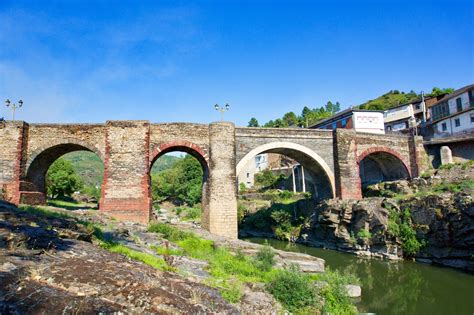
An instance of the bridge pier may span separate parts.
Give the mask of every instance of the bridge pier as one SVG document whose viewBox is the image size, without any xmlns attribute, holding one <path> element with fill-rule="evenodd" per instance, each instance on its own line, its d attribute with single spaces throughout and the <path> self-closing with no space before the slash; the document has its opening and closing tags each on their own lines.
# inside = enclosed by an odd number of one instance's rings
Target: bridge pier
<svg viewBox="0 0 474 315">
<path fill-rule="evenodd" d="M 148 223 L 151 217 L 151 201 L 149 171 L 149 125 L 148 121 L 110 121 L 106 123 L 105 147 L 104 176 L 101 197 L 99 207 L 100 210 L 108 213 L 118 219 L 138 222 L 143 223 Z"/>
<path fill-rule="evenodd" d="M 238 231 L 237 222 L 237 196 L 236 173 L 235 140 L 235 126 L 231 123 L 223 122 L 209 124 L 209 183 L 205 193 L 209 194 L 202 200 L 207 200 L 208 204 L 203 207 L 204 211 L 202 217 L 202 226 L 212 233 L 231 238 L 237 238 Z"/>
</svg>

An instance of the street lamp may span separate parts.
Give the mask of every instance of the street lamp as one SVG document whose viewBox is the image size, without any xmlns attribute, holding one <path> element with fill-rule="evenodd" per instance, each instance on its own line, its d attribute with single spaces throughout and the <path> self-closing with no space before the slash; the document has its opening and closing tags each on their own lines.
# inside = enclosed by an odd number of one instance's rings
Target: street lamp
<svg viewBox="0 0 474 315">
<path fill-rule="evenodd" d="M 12 104 L 8 98 L 5 102 L 5 104 L 8 108 L 9 107 L 11 106 L 12 114 L 12 121 L 16 120 L 15 119 L 15 113 L 16 109 L 21 108 L 23 105 L 23 101 L 21 100 L 18 101 L 18 105 L 14 103 Z"/>
<path fill-rule="evenodd" d="M 229 110 L 230 109 L 230 105 L 226 103 L 224 107 L 221 106 L 217 104 L 215 104 L 215 110 L 219 111 L 221 114 L 221 121 L 223 121 L 224 112 Z"/>
</svg>

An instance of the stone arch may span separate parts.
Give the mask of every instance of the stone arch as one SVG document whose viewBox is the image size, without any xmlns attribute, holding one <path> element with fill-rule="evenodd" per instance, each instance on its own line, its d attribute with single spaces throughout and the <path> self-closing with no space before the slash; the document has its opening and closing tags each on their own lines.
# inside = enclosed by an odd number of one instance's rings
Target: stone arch
<svg viewBox="0 0 474 315">
<path fill-rule="evenodd" d="M 25 169 L 25 177 L 26 181 L 32 183 L 34 189 L 42 193 L 46 192 L 45 180 L 47 171 L 53 162 L 63 155 L 69 153 L 76 151 L 87 151 L 95 153 L 100 158 L 103 163 L 104 161 L 104 156 L 98 148 L 80 140 L 71 139 L 64 142 L 59 141 L 52 144 L 47 147 L 41 147 L 34 151 L 30 156 L 27 161 Z"/>
<path fill-rule="evenodd" d="M 189 141 L 182 140 L 178 141 L 174 141 L 161 144 L 154 149 L 151 156 L 150 161 L 150 168 L 159 157 L 167 153 L 175 151 L 179 151 L 187 153 L 194 157 L 200 162 L 204 169 L 208 172 L 208 164 L 209 160 L 208 156 L 203 149 L 199 146 Z"/>
<path fill-rule="evenodd" d="M 359 169 L 359 173 L 362 186 L 370 183 L 390 180 L 405 179 L 411 178 L 411 171 L 405 158 L 398 152 L 390 148 L 382 146 L 378 146 L 367 149 L 357 156 L 357 162 Z"/>
<path fill-rule="evenodd" d="M 181 140 L 177 141 L 174 141 L 161 144 L 154 149 L 152 153 L 150 158 L 149 173 L 150 174 L 149 179 L 151 178 L 151 169 L 156 160 L 165 154 L 176 151 L 184 152 L 192 156 L 198 160 L 201 165 L 203 171 L 202 188 L 202 195 L 201 204 L 204 212 L 208 210 L 209 198 L 209 160 L 208 156 L 203 149 L 199 146 L 189 141 Z M 151 180 L 149 186 L 151 190 Z"/>
<path fill-rule="evenodd" d="M 243 169 L 256 155 L 264 153 L 276 153 L 288 156 L 302 164 L 307 168 L 314 170 L 318 173 L 323 173 L 330 187 L 331 192 L 330 193 L 331 197 L 335 197 L 335 179 L 333 171 L 322 157 L 312 150 L 300 144 L 289 142 L 273 142 L 261 145 L 253 149 L 244 156 L 237 164 L 236 173 L 239 174 Z"/>
</svg>

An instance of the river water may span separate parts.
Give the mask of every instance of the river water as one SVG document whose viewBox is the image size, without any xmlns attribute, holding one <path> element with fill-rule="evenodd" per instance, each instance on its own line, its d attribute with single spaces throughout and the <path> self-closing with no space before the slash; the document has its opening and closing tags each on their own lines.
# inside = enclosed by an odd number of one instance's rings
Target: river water
<svg viewBox="0 0 474 315">
<path fill-rule="evenodd" d="M 409 261 L 386 261 L 375 259 L 360 258 L 354 255 L 325 249 L 310 247 L 298 244 L 292 244 L 268 238 L 268 244 L 277 249 L 299 252 L 322 258 L 326 261 L 326 266 L 333 270 L 345 271 L 353 273 L 361 280 L 362 292 L 362 299 L 356 304 L 359 312 L 365 313 L 388 314 L 435 314 L 474 315 L 474 275 L 447 268 L 437 267 Z M 262 238 L 250 238 L 246 241 L 262 244 L 266 240 Z"/>
</svg>

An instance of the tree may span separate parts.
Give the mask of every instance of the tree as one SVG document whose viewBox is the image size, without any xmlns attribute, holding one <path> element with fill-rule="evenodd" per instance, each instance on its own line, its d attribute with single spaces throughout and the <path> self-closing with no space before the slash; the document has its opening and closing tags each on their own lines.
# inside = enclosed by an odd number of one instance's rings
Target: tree
<svg viewBox="0 0 474 315">
<path fill-rule="evenodd" d="M 441 89 L 437 87 L 433 87 L 432 92 L 428 95 L 431 96 L 439 96 L 445 94 L 450 94 L 454 92 L 454 89 L 452 88 L 447 88 Z"/>
<path fill-rule="evenodd" d="M 294 126 L 298 126 L 299 121 L 298 118 L 294 112 L 289 112 L 285 114 L 282 119 L 285 126 L 288 127 Z"/>
<path fill-rule="evenodd" d="M 248 127 L 259 127 L 259 123 L 257 119 L 253 117 L 252 117 L 248 123 Z"/>
<path fill-rule="evenodd" d="M 152 195 L 153 199 L 159 201 L 170 200 L 179 204 L 185 204 L 192 206 L 201 201 L 202 193 L 202 185 L 203 171 L 199 161 L 190 155 L 186 155 L 185 157 L 179 160 L 170 168 L 152 176 Z"/>
<path fill-rule="evenodd" d="M 82 180 L 75 172 L 72 163 L 62 158 L 59 158 L 51 165 L 47 173 L 46 180 L 47 194 L 53 198 L 60 198 L 66 196 L 71 196 L 72 193 L 82 188 L 83 184 Z"/>
</svg>

